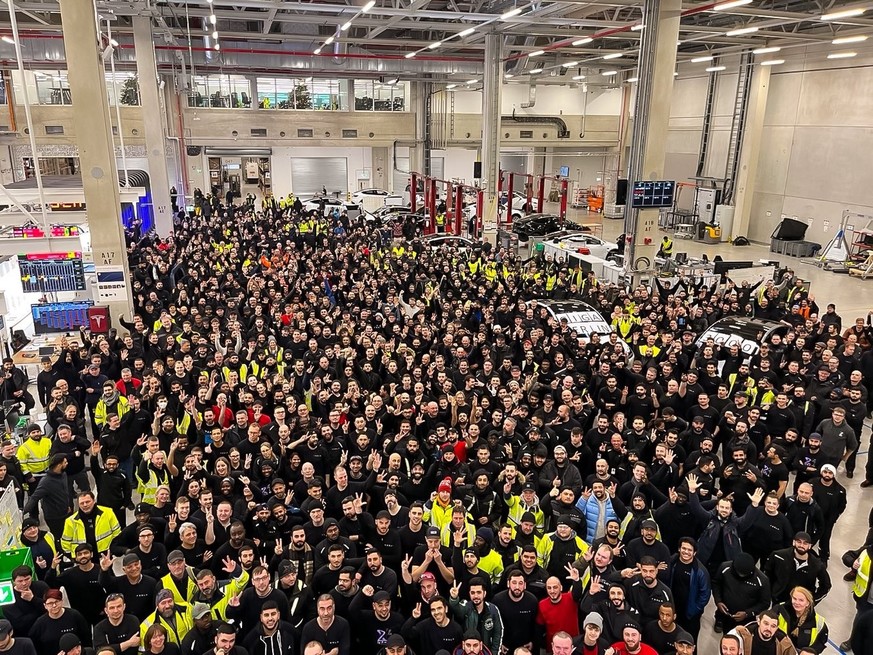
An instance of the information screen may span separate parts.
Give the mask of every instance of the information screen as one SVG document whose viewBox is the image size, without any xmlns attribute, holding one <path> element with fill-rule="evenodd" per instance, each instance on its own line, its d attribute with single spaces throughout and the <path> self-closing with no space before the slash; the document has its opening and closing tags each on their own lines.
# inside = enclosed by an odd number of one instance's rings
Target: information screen
<svg viewBox="0 0 873 655">
<path fill-rule="evenodd" d="M 76 302 L 35 304 L 31 306 L 32 317 L 36 334 L 41 334 L 57 332 L 77 331 L 81 326 L 88 326 L 88 309 L 93 305 L 93 301 L 78 301 Z"/>
<path fill-rule="evenodd" d="M 642 181 L 634 183 L 632 201 L 632 208 L 651 208 L 672 207 L 674 202 L 675 188 L 675 181 Z"/>
<path fill-rule="evenodd" d="M 83 264 L 80 251 L 66 253 L 33 253 L 18 256 L 19 267 L 23 292 L 41 293 L 85 290 L 85 280 Z"/>
</svg>

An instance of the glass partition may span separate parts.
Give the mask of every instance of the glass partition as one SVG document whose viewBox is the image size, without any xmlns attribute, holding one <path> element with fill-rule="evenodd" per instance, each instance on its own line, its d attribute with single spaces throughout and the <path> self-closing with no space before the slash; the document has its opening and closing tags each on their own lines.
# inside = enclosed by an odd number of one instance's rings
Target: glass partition
<svg viewBox="0 0 873 655">
<path fill-rule="evenodd" d="M 409 82 L 382 82 L 370 80 L 355 80 L 354 86 L 355 94 L 355 111 L 406 111 L 406 102 L 408 94 Z"/>
<path fill-rule="evenodd" d="M 114 105 L 117 99 L 121 106 L 137 106 L 141 104 L 137 74 L 130 72 L 117 72 L 113 75 L 110 71 L 105 76 L 110 105 Z"/>
<path fill-rule="evenodd" d="M 343 80 L 335 80 L 308 78 L 268 78 L 258 77 L 257 82 L 257 100 L 259 109 L 317 110 L 339 111 L 347 109 L 347 82 Z"/>
<path fill-rule="evenodd" d="M 238 109 L 251 107 L 251 90 L 248 78 L 241 75 L 197 75 L 192 78 L 192 87 L 188 100 L 189 107 L 209 107 Z"/>
<path fill-rule="evenodd" d="M 72 99 L 66 72 L 65 70 L 38 70 L 33 72 L 37 94 L 38 104 L 49 105 L 72 105 Z"/>
</svg>

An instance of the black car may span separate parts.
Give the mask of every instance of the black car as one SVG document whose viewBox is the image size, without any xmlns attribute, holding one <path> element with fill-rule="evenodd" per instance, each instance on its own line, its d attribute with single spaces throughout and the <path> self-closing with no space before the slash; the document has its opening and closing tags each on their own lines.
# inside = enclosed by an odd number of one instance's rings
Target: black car
<svg viewBox="0 0 873 655">
<path fill-rule="evenodd" d="M 522 242 L 526 241 L 531 237 L 545 236 L 563 229 L 575 229 L 580 230 L 584 229 L 567 220 L 562 221 L 560 217 L 550 214 L 532 214 L 513 222 L 512 228 L 512 232 L 518 235 L 518 239 Z"/>
</svg>

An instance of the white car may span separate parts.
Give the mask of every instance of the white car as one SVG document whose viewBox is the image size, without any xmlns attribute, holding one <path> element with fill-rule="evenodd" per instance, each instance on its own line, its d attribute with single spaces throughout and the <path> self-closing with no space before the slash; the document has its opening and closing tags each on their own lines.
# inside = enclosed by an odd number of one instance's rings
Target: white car
<svg viewBox="0 0 873 655">
<path fill-rule="evenodd" d="M 399 205 L 403 203 L 403 199 L 402 195 L 389 192 L 385 190 L 372 188 L 370 189 L 362 189 L 352 193 L 351 198 L 355 203 L 361 204 L 366 200 L 378 198 L 384 205 Z"/>
<path fill-rule="evenodd" d="M 556 236 L 544 239 L 543 243 L 548 244 L 562 250 L 587 254 L 606 260 L 612 260 L 618 253 L 618 247 L 616 243 L 606 241 L 592 234 L 580 232 Z"/>
<path fill-rule="evenodd" d="M 344 211 L 348 212 L 355 211 L 359 209 L 358 203 L 353 201 L 349 202 L 338 198 L 330 197 L 316 197 L 302 201 L 304 212 L 316 211 L 319 209 L 320 203 L 324 202 L 324 215 L 327 216 L 335 209 L 339 209 L 340 213 Z"/>
<path fill-rule="evenodd" d="M 512 219 L 517 220 L 525 216 L 533 211 L 533 206 L 536 200 L 532 198 L 529 206 L 527 196 L 520 192 L 516 191 L 513 193 L 512 206 Z M 505 216 L 506 196 L 504 195 L 501 199 L 501 211 L 503 216 Z"/>
<path fill-rule="evenodd" d="M 466 252 L 473 249 L 474 241 L 468 238 L 461 236 L 442 234 L 433 234 L 422 237 L 422 242 L 430 248 L 436 250 L 444 246 L 451 248 L 455 248 L 461 252 Z"/>
</svg>

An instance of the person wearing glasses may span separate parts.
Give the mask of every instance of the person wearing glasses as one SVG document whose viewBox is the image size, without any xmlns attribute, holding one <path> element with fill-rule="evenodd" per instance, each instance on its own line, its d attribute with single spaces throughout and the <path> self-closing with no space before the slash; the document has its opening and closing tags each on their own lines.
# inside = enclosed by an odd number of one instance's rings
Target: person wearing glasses
<svg viewBox="0 0 873 655">
<path fill-rule="evenodd" d="M 124 595 L 116 592 L 108 594 L 104 607 L 106 618 L 95 625 L 93 642 L 98 651 L 105 646 L 111 648 L 115 654 L 135 655 L 140 644 L 140 620 L 135 616 L 127 612 Z"/>
<path fill-rule="evenodd" d="M 45 593 L 44 602 L 46 613 L 35 622 L 29 635 L 38 653 L 49 653 L 54 654 L 59 652 L 61 636 L 68 633 L 76 634 L 85 646 L 92 646 L 91 626 L 79 611 L 64 607 L 62 592 L 58 589 L 51 589 Z"/>
</svg>

